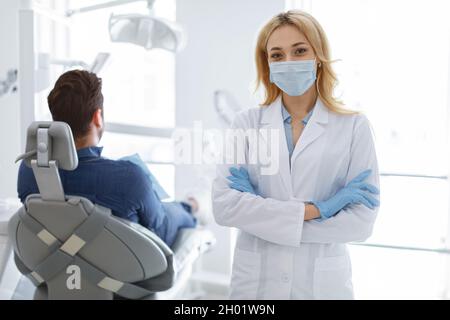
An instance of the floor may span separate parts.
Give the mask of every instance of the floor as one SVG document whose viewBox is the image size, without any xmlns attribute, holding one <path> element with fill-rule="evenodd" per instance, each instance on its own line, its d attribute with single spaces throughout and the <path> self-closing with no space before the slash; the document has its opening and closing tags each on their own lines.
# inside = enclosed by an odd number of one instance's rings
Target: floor
<svg viewBox="0 0 450 320">
<path fill-rule="evenodd" d="M 34 295 L 35 287 L 33 283 L 27 278 L 23 276 L 22 276 L 17 286 L 13 296 L 11 300 L 32 300 Z"/>
</svg>

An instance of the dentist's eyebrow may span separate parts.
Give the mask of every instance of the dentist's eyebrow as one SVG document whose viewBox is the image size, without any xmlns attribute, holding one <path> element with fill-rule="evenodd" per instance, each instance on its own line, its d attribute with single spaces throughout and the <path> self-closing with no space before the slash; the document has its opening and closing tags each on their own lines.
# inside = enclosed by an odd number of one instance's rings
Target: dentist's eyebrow
<svg viewBox="0 0 450 320">
<path fill-rule="evenodd" d="M 304 42 L 298 42 L 292 45 L 292 47 L 293 47 L 303 44 L 307 44 Z"/>
<path fill-rule="evenodd" d="M 280 47 L 274 47 L 269 50 L 271 51 L 278 50 L 282 50 L 282 48 Z"/>
<path fill-rule="evenodd" d="M 294 47 L 295 47 L 302 44 L 307 44 L 304 42 L 299 42 L 295 43 L 291 46 Z M 269 50 L 271 51 L 278 50 L 282 50 L 282 47 L 273 47 Z"/>
</svg>

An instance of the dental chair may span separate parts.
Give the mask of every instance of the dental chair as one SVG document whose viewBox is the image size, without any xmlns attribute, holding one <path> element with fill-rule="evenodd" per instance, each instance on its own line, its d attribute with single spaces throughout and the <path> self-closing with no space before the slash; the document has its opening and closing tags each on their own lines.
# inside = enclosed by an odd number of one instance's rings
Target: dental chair
<svg viewBox="0 0 450 320">
<path fill-rule="evenodd" d="M 156 235 L 149 230 L 135 223 L 113 216 L 110 210 L 95 204 L 84 197 L 65 195 L 60 179 L 58 169 L 75 170 L 78 165 L 78 159 L 70 127 L 64 122 L 33 122 L 28 129 L 27 136 L 26 153 L 20 157 L 32 168 L 40 193 L 28 196 L 24 204 L 9 221 L 9 237 L 13 246 L 16 266 L 36 287 L 33 299 L 168 299 L 177 298 L 181 285 L 186 283 L 195 260 L 215 243 L 215 239 L 209 231 L 198 228 L 181 230 L 175 243 L 171 249 Z"/>
</svg>

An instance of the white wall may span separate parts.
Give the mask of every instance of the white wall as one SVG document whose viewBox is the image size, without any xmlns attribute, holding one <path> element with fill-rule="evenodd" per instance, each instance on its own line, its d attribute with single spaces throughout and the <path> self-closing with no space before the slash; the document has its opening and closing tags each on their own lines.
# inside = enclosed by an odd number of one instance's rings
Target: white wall
<svg viewBox="0 0 450 320">
<path fill-rule="evenodd" d="M 0 198 L 5 197 L 16 197 L 16 182 L 18 165 L 14 164 L 14 160 L 20 154 L 20 125 L 19 94 L 17 92 L 0 97 Z M 0 79 L 4 80 L 7 71 L 13 68 L 18 70 L 19 60 L 19 47 L 18 10 L 20 1 L 14 0 L 2 0 L 0 3 L 0 41 L 1 45 L 0 54 Z"/>
<path fill-rule="evenodd" d="M 186 28 L 188 35 L 188 42 L 186 48 L 177 55 L 176 76 L 176 109 L 176 126 L 192 127 L 193 121 L 202 120 L 204 128 L 221 127 L 213 106 L 213 92 L 218 89 L 225 89 L 233 93 L 242 105 L 249 107 L 256 106 L 256 99 L 252 97 L 252 93 L 255 75 L 253 58 L 254 46 L 259 29 L 270 17 L 284 10 L 285 1 L 281 0 L 262 1 L 258 0 L 178 0 L 177 5 L 177 21 Z M 203 265 L 206 270 L 222 274 L 225 279 L 230 275 L 230 229 L 219 227 L 213 223 L 212 228 L 218 239 L 217 245 L 213 251 L 204 257 Z M 214 168 L 208 167 L 178 166 L 176 173 L 176 197 L 182 197 L 184 193 L 206 176 L 208 181 L 213 178 Z"/>
</svg>

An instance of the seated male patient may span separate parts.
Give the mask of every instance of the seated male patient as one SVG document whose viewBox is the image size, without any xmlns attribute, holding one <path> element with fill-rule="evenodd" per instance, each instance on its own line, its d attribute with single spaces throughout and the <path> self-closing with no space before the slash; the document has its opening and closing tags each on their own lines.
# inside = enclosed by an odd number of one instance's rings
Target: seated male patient
<svg viewBox="0 0 450 320">
<path fill-rule="evenodd" d="M 136 222 L 154 232 L 168 245 L 172 245 L 180 228 L 190 228 L 196 226 L 197 220 L 192 214 L 198 210 L 198 203 L 195 198 L 190 198 L 186 202 L 161 202 L 144 170 L 138 165 L 130 161 L 108 159 L 101 156 L 102 148 L 97 146 L 101 139 L 104 128 L 102 84 L 101 79 L 94 74 L 86 71 L 74 70 L 65 73 L 58 79 L 48 97 L 48 105 L 54 121 L 62 121 L 68 123 L 72 131 L 76 145 L 79 162 L 78 168 L 73 171 L 59 170 L 65 194 L 85 197 L 94 203 L 111 209 L 113 215 Z M 18 180 L 18 194 L 20 199 L 23 203 L 28 195 L 40 193 L 31 168 L 27 167 L 22 160 L 19 171 Z"/>
</svg>

